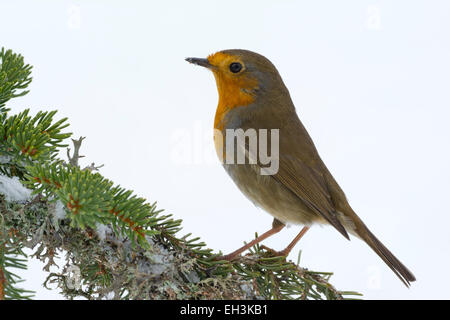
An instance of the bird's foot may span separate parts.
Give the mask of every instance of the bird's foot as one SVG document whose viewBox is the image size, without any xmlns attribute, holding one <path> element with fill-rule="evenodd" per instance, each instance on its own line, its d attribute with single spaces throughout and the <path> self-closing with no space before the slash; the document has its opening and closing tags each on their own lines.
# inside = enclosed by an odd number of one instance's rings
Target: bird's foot
<svg viewBox="0 0 450 320">
<path fill-rule="evenodd" d="M 279 251 L 277 251 L 262 244 L 260 248 L 265 250 L 269 252 L 274 256 L 281 256 L 288 257 L 286 256 L 290 253 L 289 252 L 285 252 L 285 250 Z"/>
</svg>

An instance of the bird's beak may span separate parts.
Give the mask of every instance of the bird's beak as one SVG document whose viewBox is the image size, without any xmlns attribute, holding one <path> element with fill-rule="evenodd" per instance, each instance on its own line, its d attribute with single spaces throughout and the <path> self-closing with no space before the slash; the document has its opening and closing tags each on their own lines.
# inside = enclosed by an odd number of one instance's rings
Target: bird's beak
<svg viewBox="0 0 450 320">
<path fill-rule="evenodd" d="M 213 66 L 209 63 L 208 59 L 200 58 L 186 58 L 185 60 L 190 63 L 194 64 L 211 69 Z"/>
</svg>

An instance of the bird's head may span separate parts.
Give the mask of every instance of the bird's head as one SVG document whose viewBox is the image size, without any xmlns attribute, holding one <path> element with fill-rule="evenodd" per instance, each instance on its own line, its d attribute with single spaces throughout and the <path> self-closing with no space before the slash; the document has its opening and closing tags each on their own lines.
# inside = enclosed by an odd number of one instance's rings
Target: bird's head
<svg viewBox="0 0 450 320">
<path fill-rule="evenodd" d="M 287 91 L 276 68 L 268 59 L 261 55 L 248 50 L 236 49 L 224 50 L 210 55 L 206 58 L 186 58 L 186 61 L 205 67 L 212 71 L 215 77 L 219 95 L 219 104 L 224 104 L 229 108 L 248 105 L 254 102 L 261 95 L 273 92 Z"/>
</svg>

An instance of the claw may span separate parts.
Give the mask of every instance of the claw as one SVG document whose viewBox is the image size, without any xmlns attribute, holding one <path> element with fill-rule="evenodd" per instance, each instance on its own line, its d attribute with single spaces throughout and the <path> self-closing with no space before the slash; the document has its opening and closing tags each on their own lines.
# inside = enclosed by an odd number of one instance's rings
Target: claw
<svg viewBox="0 0 450 320">
<path fill-rule="evenodd" d="M 283 250 L 281 251 L 277 251 L 268 247 L 264 245 L 260 245 L 262 246 L 260 248 L 265 250 L 271 253 L 272 253 L 273 256 L 282 256 L 287 257 L 287 253 Z"/>
</svg>

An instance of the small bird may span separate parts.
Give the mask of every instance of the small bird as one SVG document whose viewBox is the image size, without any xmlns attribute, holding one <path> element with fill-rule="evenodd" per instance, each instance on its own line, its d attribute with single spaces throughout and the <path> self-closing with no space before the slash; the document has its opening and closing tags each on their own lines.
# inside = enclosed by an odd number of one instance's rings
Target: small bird
<svg viewBox="0 0 450 320">
<path fill-rule="evenodd" d="M 303 229 L 286 248 L 276 254 L 287 256 L 294 246 L 313 224 L 330 224 L 346 238 L 350 240 L 349 233 L 365 241 L 392 270 L 407 287 L 416 280 L 414 275 L 380 242 L 351 208 L 344 193 L 320 157 L 312 140 L 297 114 L 288 90 L 274 65 L 262 55 L 247 50 L 234 49 L 220 51 L 205 58 L 185 58 L 188 62 L 207 68 L 213 72 L 218 90 L 219 99 L 214 121 L 214 140 L 217 152 L 226 171 L 244 195 L 274 217 L 271 229 L 237 250 L 221 258 L 231 260 L 249 248 L 283 229 L 286 224 L 304 225 Z M 272 174 L 262 174 L 263 162 L 259 160 L 247 163 L 223 162 L 224 157 L 235 160 L 236 154 L 229 155 L 228 140 L 225 144 L 221 139 L 228 139 L 227 132 L 240 129 L 244 131 L 254 129 L 258 134 L 261 129 L 271 130 L 278 129 L 277 153 L 270 155 L 275 157 L 279 168 Z M 241 142 L 247 161 L 252 153 L 248 139 Z M 236 146 L 231 152 L 239 152 Z M 257 138 L 263 139 L 260 133 Z"/>
</svg>

